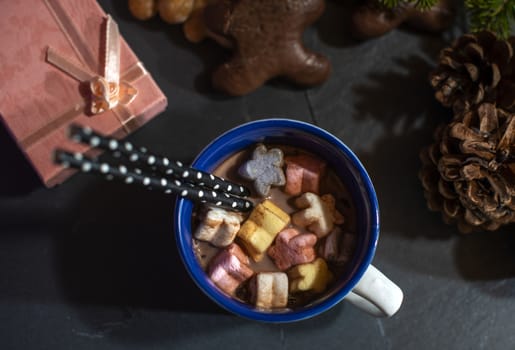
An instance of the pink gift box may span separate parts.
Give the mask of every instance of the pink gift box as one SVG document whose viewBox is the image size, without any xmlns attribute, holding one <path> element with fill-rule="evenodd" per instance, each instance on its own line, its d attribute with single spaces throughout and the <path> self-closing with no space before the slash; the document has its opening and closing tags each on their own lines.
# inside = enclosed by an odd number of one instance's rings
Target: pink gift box
<svg viewBox="0 0 515 350">
<path fill-rule="evenodd" d="M 97 76 L 103 76 L 105 50 L 106 14 L 94 0 L 69 1 L 61 0 L 36 0 L 29 3 L 25 1 L 9 1 L 4 3 L 0 15 L 0 41 L 3 45 L 0 55 L 0 116 L 17 143 L 33 166 L 46 186 L 50 187 L 63 181 L 72 174 L 73 170 L 63 168 L 54 164 L 52 158 L 53 150 L 59 147 L 88 154 L 95 153 L 86 146 L 73 143 L 67 139 L 67 127 L 72 123 L 88 126 L 103 134 L 123 137 L 141 126 L 166 108 L 167 102 L 166 98 L 150 75 L 144 69 L 137 57 L 124 40 L 120 37 L 119 71 L 121 80 L 125 79 L 137 92 L 133 100 L 124 105 L 120 103 L 114 107 L 98 114 L 92 114 L 90 110 L 91 98 L 88 81 L 79 81 L 47 61 L 47 49 L 51 48 L 76 65 Z"/>
</svg>

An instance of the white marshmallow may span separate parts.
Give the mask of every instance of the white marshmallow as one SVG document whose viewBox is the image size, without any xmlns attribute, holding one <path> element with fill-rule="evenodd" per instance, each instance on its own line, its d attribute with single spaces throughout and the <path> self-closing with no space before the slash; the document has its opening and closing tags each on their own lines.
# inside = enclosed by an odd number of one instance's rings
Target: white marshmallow
<svg viewBox="0 0 515 350">
<path fill-rule="evenodd" d="M 288 277 L 286 273 L 282 272 L 261 272 L 256 275 L 252 281 L 251 288 L 252 296 L 256 307 L 266 309 L 286 307 L 288 300 Z"/>
<path fill-rule="evenodd" d="M 231 244 L 240 228 L 240 224 L 243 219 L 241 214 L 224 210 L 220 208 L 210 208 L 205 215 L 204 219 L 199 225 L 194 235 L 196 239 L 209 242 L 218 247 L 225 247 Z"/>
</svg>

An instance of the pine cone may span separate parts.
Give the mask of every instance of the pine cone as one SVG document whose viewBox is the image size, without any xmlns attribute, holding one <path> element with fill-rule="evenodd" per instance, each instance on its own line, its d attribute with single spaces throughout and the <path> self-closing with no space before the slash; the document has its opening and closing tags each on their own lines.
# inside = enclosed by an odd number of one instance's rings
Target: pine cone
<svg viewBox="0 0 515 350">
<path fill-rule="evenodd" d="M 477 108 L 465 111 L 455 117 L 451 123 L 436 130 L 435 143 L 421 152 L 423 167 L 419 175 L 425 194 L 429 209 L 442 212 L 445 223 L 456 223 L 462 233 L 483 230 L 493 231 L 506 224 L 515 223 L 515 113 L 505 111 L 490 103 L 483 103 Z"/>
<path fill-rule="evenodd" d="M 494 33 L 487 31 L 477 33 L 464 35 L 457 39 L 451 47 L 446 48 L 441 51 L 438 65 L 430 77 L 431 84 L 436 91 L 435 96 L 437 100 L 447 107 L 453 107 L 456 114 L 485 102 L 495 104 L 506 111 L 515 112 L 515 59 L 514 55 L 515 43 L 515 36 L 505 40 L 498 39 Z"/>
</svg>

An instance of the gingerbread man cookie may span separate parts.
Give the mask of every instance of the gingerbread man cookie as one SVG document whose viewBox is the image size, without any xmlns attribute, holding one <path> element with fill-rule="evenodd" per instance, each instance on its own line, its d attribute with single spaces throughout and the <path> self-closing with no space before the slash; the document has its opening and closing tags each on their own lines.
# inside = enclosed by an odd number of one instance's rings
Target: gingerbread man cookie
<svg viewBox="0 0 515 350">
<path fill-rule="evenodd" d="M 331 70 L 330 62 L 323 56 L 308 49 L 303 45 L 302 38 L 305 28 L 317 20 L 323 12 L 325 7 L 325 0 L 224 0 L 208 6 L 204 9 L 204 19 L 209 35 L 220 44 L 224 46 L 231 46 L 234 52 L 231 59 L 217 68 L 213 73 L 212 82 L 215 88 L 230 95 L 244 95 L 253 91 L 272 78 L 277 77 L 283 77 L 297 84 L 308 86 L 320 84 L 328 78 Z"/>
</svg>

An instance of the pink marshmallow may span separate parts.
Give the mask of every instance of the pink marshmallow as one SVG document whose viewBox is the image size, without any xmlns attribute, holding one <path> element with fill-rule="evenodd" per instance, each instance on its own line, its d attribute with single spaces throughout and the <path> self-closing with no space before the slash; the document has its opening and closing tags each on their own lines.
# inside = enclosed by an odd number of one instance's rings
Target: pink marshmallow
<svg viewBox="0 0 515 350">
<path fill-rule="evenodd" d="M 218 253 L 212 260 L 209 265 L 208 274 L 211 280 L 221 289 L 229 295 L 233 296 L 237 288 L 245 281 L 252 276 L 254 272 L 249 266 L 249 259 L 241 249 L 239 246 L 233 243 L 223 250 Z"/>
<path fill-rule="evenodd" d="M 320 185 L 320 178 L 324 175 L 326 167 L 326 162 L 314 157 L 304 154 L 285 157 L 286 169 L 286 178 L 285 193 L 292 195 L 298 195 L 305 192 L 320 193 L 319 189 Z"/>
<path fill-rule="evenodd" d="M 279 233 L 275 241 L 275 244 L 268 249 L 268 255 L 271 257 L 278 268 L 283 271 L 295 265 L 310 262 L 314 260 L 316 256 L 314 246 L 317 240 L 317 236 L 310 233 L 301 234 L 297 229 L 291 228 L 287 228 Z"/>
</svg>

